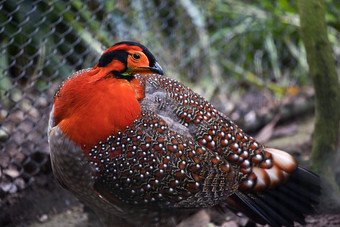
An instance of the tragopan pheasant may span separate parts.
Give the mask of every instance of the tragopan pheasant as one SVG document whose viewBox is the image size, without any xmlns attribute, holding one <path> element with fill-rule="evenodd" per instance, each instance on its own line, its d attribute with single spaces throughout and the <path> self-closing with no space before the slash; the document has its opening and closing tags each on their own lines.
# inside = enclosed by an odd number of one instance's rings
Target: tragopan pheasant
<svg viewBox="0 0 340 227">
<path fill-rule="evenodd" d="M 76 195 L 80 201 L 92 208 L 103 223 L 109 226 L 173 226 L 186 217 L 203 208 L 226 206 L 236 212 L 242 212 L 258 223 L 274 226 L 293 226 L 294 221 L 304 223 L 304 215 L 312 213 L 320 195 L 320 181 L 318 176 L 299 166 L 293 157 L 284 151 L 264 146 L 248 135 L 227 117 L 218 111 L 202 97 L 179 82 L 162 75 L 163 71 L 149 50 L 142 45 L 134 42 L 120 42 L 107 49 L 93 68 L 79 71 L 75 73 L 62 83 L 54 98 L 54 103 L 50 117 L 48 134 L 53 171 L 61 185 Z"/>
</svg>

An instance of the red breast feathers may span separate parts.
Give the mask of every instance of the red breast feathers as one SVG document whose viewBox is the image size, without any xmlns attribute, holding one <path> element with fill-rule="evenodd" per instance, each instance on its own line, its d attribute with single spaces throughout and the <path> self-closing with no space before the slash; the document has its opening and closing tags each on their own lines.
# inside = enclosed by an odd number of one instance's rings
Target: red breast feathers
<svg viewBox="0 0 340 227">
<path fill-rule="evenodd" d="M 141 109 L 139 101 L 144 98 L 144 89 L 138 80 L 134 78 L 134 73 L 150 73 L 155 72 L 163 75 L 163 71 L 150 52 L 143 46 L 139 44 L 131 42 L 122 42 L 116 44 L 105 51 L 102 55 L 98 63 L 91 69 L 76 75 L 65 81 L 55 97 L 54 106 L 54 119 L 55 125 L 58 125 L 66 136 L 72 141 L 81 146 L 84 150 L 88 149 L 93 145 L 104 140 L 110 135 L 114 135 L 119 131 L 132 124 L 135 119 L 140 115 Z"/>
</svg>

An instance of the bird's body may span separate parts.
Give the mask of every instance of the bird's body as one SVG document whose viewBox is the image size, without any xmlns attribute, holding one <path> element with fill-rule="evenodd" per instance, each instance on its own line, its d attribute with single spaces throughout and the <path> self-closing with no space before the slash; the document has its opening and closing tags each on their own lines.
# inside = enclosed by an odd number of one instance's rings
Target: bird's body
<svg viewBox="0 0 340 227">
<path fill-rule="evenodd" d="M 227 206 L 236 211 L 241 211 L 259 223 L 268 223 L 275 226 L 292 225 L 294 221 L 303 222 L 303 214 L 312 212 L 320 190 L 318 176 L 298 166 L 293 157 L 286 152 L 271 148 L 267 148 L 245 133 L 241 129 L 203 98 L 179 82 L 164 76 L 150 73 L 163 73 L 157 62 L 148 50 L 139 44 L 127 42 L 117 44 L 105 51 L 98 63 L 94 68 L 77 72 L 64 82 L 56 95 L 49 125 L 49 140 L 53 170 L 60 184 L 72 192 L 83 202 L 94 210 L 103 222 L 109 225 L 126 225 L 139 226 L 146 225 L 173 226 L 187 216 L 202 208 L 218 206 Z"/>
</svg>

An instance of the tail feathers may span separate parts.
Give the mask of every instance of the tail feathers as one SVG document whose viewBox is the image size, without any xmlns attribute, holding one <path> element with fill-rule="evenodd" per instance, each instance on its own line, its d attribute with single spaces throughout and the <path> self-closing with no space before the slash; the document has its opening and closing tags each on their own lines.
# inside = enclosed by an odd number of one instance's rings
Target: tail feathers
<svg viewBox="0 0 340 227">
<path fill-rule="evenodd" d="M 247 191 L 249 192 L 243 192 L 239 191 L 227 198 L 228 207 L 229 207 L 234 211 L 240 211 L 256 222 L 262 224 L 268 224 L 271 226 L 294 226 L 294 222 L 298 222 L 301 224 L 305 224 L 304 215 L 314 213 L 314 206 L 318 204 L 321 191 L 319 177 L 313 173 L 299 166 L 291 175 L 289 179 L 285 184 L 275 188 L 263 191 L 255 192 Z"/>
</svg>

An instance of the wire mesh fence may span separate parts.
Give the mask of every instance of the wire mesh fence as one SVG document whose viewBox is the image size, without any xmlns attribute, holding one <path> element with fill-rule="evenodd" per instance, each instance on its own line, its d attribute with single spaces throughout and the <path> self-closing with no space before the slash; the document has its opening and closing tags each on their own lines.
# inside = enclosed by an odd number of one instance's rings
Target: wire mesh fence
<svg viewBox="0 0 340 227">
<path fill-rule="evenodd" d="M 0 5 L 0 102 L 0 199 L 10 193 L 14 193 L 34 183 L 35 175 L 50 173 L 49 152 L 46 133 L 46 129 L 53 96 L 59 83 L 74 71 L 93 66 L 103 50 L 114 43 L 124 40 L 132 40 L 140 42 L 149 48 L 161 64 L 167 75 L 190 84 L 209 99 L 249 86 L 268 87 L 273 93 L 282 94 L 290 85 L 303 85 L 308 83 L 307 68 L 304 50 L 298 34 L 298 16 L 293 1 L 279 1 L 275 4 L 269 1 L 255 1 L 251 4 L 247 1 L 220 0 L 210 1 L 197 0 L 107 1 L 91 1 L 33 0 L 27 1 L 1 0 Z M 335 57 L 339 60 L 339 31 L 330 26 L 330 36 L 334 45 Z M 331 22 L 340 18 L 339 7 L 329 13 Z"/>
</svg>

